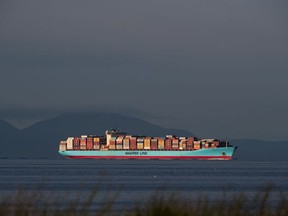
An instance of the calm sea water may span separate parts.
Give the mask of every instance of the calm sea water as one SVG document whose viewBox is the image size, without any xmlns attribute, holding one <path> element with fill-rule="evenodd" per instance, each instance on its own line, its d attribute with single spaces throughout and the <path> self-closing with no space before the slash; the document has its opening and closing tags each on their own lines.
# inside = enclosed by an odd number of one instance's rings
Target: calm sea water
<svg viewBox="0 0 288 216">
<path fill-rule="evenodd" d="M 84 197 L 94 189 L 98 190 L 97 199 L 102 200 L 109 196 L 117 196 L 115 203 L 117 207 L 130 206 L 136 202 L 148 200 L 152 193 L 160 192 L 164 194 L 168 194 L 175 193 L 184 197 L 190 198 L 195 198 L 200 194 L 207 195 L 213 199 L 220 197 L 225 193 L 232 194 L 243 192 L 249 196 L 252 196 L 261 191 L 266 184 L 274 184 L 272 194 L 284 193 L 288 195 L 288 162 L 247 162 L 234 160 L 232 161 L 192 161 L 170 160 L 79 160 L 59 159 L 55 160 L 41 159 L 34 160 L 26 159 L 13 160 L 9 159 L 2 159 L 0 162 L 0 191 L 2 195 L 12 194 L 19 190 L 20 186 L 30 191 L 37 190 L 41 187 L 41 191 L 46 193 L 59 194 L 65 195 L 66 199 L 75 198 L 76 194 Z"/>
</svg>

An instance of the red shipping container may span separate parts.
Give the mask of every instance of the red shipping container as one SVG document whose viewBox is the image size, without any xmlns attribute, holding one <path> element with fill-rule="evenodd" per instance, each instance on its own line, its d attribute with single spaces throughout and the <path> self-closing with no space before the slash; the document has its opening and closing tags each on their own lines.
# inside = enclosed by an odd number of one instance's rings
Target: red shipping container
<svg viewBox="0 0 288 216">
<path fill-rule="evenodd" d="M 130 145 L 130 149 L 132 150 L 136 150 L 137 149 L 137 145 Z"/>
<path fill-rule="evenodd" d="M 194 140 L 194 137 L 188 137 L 187 142 L 190 142 L 188 143 L 193 142 L 194 142 L 195 138 Z"/>
<path fill-rule="evenodd" d="M 73 150 L 80 150 L 80 145 L 78 146 L 73 146 Z"/>
<path fill-rule="evenodd" d="M 91 139 L 90 141 L 88 138 L 87 143 L 87 148 L 88 150 L 92 150 L 93 148 L 93 140 Z"/>
<path fill-rule="evenodd" d="M 73 149 L 78 150 L 80 149 L 80 138 L 78 137 L 74 137 L 73 142 Z"/>
</svg>

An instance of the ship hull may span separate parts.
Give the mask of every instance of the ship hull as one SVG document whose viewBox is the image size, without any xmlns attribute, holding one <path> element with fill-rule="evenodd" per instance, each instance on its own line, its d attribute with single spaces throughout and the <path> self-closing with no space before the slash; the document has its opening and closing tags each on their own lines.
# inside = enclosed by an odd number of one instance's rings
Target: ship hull
<svg viewBox="0 0 288 216">
<path fill-rule="evenodd" d="M 87 159 L 178 159 L 185 160 L 189 159 L 204 160 L 231 160 L 234 153 L 237 147 L 219 147 L 217 148 L 211 148 L 195 150 L 191 151 L 181 150 L 174 151 L 172 150 L 168 151 L 162 150 L 74 150 L 58 151 L 61 155 L 68 158 Z"/>
</svg>

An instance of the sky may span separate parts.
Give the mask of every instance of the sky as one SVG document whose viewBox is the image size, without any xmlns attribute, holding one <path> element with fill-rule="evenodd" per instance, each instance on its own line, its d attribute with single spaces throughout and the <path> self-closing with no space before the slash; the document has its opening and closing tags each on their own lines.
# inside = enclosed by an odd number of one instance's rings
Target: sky
<svg viewBox="0 0 288 216">
<path fill-rule="evenodd" d="M 166 127 L 186 129 L 198 136 L 207 137 L 249 138 L 267 140 L 288 140 L 288 96 L 288 0 L 176 0 L 130 0 L 86 0 L 82 1 L 70 0 L 24 0 L 1 0 L 0 8 L 0 118 L 8 120 L 18 127 L 24 127 L 34 122 L 63 113 L 97 111 L 114 112 L 141 118 L 147 121 Z"/>
</svg>

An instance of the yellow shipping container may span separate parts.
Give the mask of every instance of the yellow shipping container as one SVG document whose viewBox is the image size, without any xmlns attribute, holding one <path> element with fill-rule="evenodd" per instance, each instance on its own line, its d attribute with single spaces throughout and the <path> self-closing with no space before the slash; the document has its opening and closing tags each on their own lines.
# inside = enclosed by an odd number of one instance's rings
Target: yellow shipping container
<svg viewBox="0 0 288 216">
<path fill-rule="evenodd" d="M 144 149 L 150 149 L 151 139 L 149 138 L 145 138 L 144 141 Z"/>
<path fill-rule="evenodd" d="M 109 149 L 115 149 L 116 147 L 116 145 L 109 145 Z"/>
<path fill-rule="evenodd" d="M 186 143 L 184 142 L 185 143 L 181 142 L 179 145 L 179 149 L 186 149 Z"/>
<path fill-rule="evenodd" d="M 144 146 L 143 143 L 137 143 L 137 149 L 143 149 Z"/>
<path fill-rule="evenodd" d="M 161 138 L 158 138 L 158 149 L 165 149 L 165 140 Z"/>
<path fill-rule="evenodd" d="M 149 144 L 151 143 L 151 139 L 149 138 L 145 138 L 144 141 L 144 146 L 146 142 L 146 144 Z"/>
</svg>

